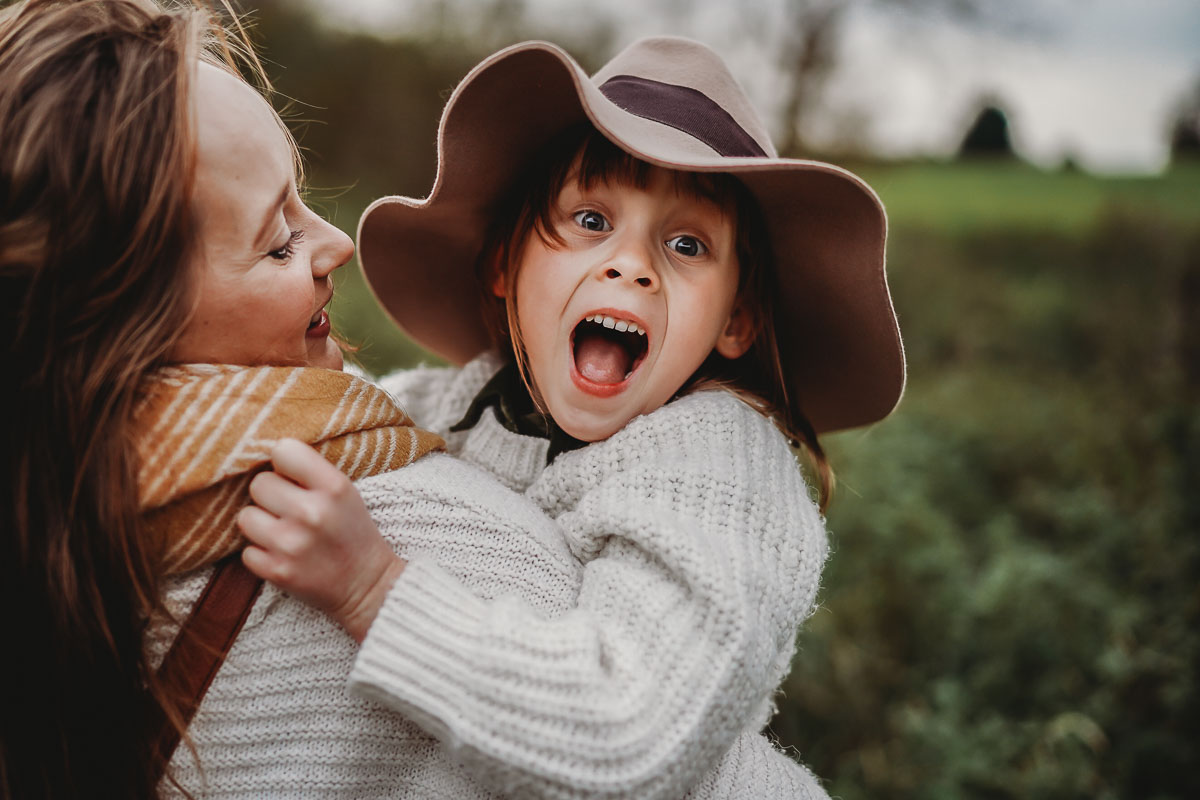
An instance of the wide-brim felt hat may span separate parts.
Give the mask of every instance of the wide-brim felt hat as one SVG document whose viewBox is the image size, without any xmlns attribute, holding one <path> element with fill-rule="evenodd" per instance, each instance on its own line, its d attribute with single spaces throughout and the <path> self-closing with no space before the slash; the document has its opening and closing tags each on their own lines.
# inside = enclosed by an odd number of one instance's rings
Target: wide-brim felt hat
<svg viewBox="0 0 1200 800">
<path fill-rule="evenodd" d="M 587 121 L 616 145 L 645 162 L 673 170 L 732 173 L 750 189 L 762 209 L 775 258 L 776 329 L 791 401 L 819 433 L 864 425 L 889 415 L 898 402 L 905 384 L 905 357 L 885 274 L 886 217 L 880 199 L 864 181 L 840 167 L 816 161 L 779 158 L 760 119 L 718 55 L 697 41 L 674 37 L 655 37 L 634 42 L 591 77 L 565 52 L 549 42 L 529 42 L 509 47 L 482 61 L 459 84 L 445 107 L 439 128 L 437 179 L 425 199 L 394 196 L 378 199 L 364 212 L 358 227 L 358 257 L 369 286 L 391 317 L 416 342 L 454 364 L 463 364 L 493 345 L 480 303 L 476 264 L 497 202 L 541 148 L 565 129 Z"/>
</svg>

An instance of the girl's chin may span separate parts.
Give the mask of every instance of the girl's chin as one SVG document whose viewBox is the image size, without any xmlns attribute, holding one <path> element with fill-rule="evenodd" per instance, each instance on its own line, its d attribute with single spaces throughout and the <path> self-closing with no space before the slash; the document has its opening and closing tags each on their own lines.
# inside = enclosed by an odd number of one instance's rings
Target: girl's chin
<svg viewBox="0 0 1200 800">
<path fill-rule="evenodd" d="M 588 442 L 594 442 L 606 439 L 621 429 L 630 420 L 607 417 L 594 417 L 590 415 L 581 416 L 573 414 L 554 415 L 552 408 L 551 415 L 562 430 L 569 435 L 578 440 Z M 566 425 L 559 421 L 560 417 L 566 420 Z"/>
</svg>

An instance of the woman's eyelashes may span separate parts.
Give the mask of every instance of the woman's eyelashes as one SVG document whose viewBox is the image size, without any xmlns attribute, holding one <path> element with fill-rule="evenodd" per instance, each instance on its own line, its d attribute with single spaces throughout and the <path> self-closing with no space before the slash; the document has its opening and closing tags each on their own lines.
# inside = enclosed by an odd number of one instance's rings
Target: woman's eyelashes
<svg viewBox="0 0 1200 800">
<path fill-rule="evenodd" d="M 303 238 L 304 232 L 298 229 L 290 231 L 289 235 L 283 246 L 268 252 L 269 257 L 278 261 L 287 261 L 294 255 L 296 246 Z"/>
</svg>

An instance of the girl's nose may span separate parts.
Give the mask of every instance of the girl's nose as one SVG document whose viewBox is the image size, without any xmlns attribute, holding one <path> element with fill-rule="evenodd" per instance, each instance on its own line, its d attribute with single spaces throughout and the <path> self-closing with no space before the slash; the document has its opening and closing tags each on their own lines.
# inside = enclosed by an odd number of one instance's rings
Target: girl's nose
<svg viewBox="0 0 1200 800">
<path fill-rule="evenodd" d="M 659 278 L 653 264 L 653 257 L 647 248 L 639 244 L 630 244 L 621 248 L 602 266 L 601 275 L 604 280 L 622 280 L 656 292 L 659 285 Z"/>
</svg>

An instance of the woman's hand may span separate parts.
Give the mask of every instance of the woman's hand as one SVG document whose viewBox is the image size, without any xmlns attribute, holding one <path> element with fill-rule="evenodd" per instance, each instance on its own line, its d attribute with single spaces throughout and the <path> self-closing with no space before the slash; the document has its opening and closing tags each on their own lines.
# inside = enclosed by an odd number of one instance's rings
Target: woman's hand
<svg viewBox="0 0 1200 800">
<path fill-rule="evenodd" d="M 250 496 L 257 505 L 246 506 L 239 514 L 236 522 L 251 543 L 243 552 L 243 561 L 250 571 L 327 614 L 344 627 L 360 643 L 406 563 L 385 543 L 352 482 L 315 450 L 298 440 L 282 439 L 270 454 L 275 471 L 256 474 L 250 485 Z"/>
</svg>

